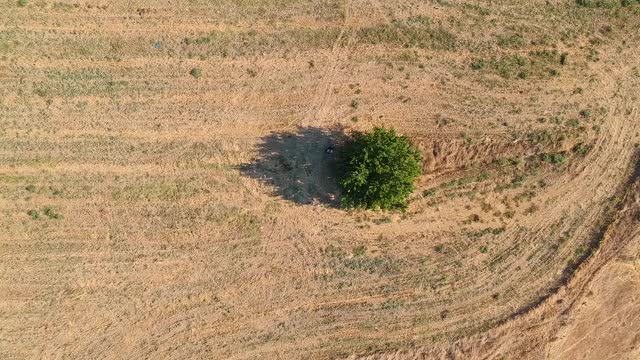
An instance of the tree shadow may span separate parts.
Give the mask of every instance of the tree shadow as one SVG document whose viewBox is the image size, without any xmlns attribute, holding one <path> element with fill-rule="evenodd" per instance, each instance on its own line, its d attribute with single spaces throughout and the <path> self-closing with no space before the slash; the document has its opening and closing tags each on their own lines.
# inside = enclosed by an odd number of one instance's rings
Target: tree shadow
<svg viewBox="0 0 640 360">
<path fill-rule="evenodd" d="M 256 179 L 272 188 L 275 195 L 299 204 L 321 203 L 335 208 L 339 205 L 339 193 L 335 173 L 336 153 L 332 150 L 339 147 L 346 138 L 341 127 L 329 130 L 315 127 L 299 127 L 296 132 L 283 132 L 273 133 L 264 137 L 258 147 L 258 156 L 252 163 L 241 165 L 240 170 L 243 175 Z"/>
</svg>

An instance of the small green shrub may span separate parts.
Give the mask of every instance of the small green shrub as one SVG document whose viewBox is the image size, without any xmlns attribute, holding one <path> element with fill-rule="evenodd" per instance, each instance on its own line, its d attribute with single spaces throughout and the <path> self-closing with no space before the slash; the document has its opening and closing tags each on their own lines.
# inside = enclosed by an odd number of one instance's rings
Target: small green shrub
<svg viewBox="0 0 640 360">
<path fill-rule="evenodd" d="M 23 7 L 27 5 L 28 3 L 28 1 L 26 0 L 18 0 L 17 3 L 17 4 L 19 7 Z"/>
<path fill-rule="evenodd" d="M 472 144 L 473 142 L 472 138 L 467 133 L 463 132 L 460 135 L 460 136 L 462 139 L 464 144 L 467 145 L 467 146 Z"/>
<path fill-rule="evenodd" d="M 507 55 L 500 58 L 492 60 L 491 65 L 498 75 L 502 77 L 507 79 L 512 78 L 515 76 L 522 79 L 526 79 L 529 75 L 529 71 L 531 64 L 529 60 L 521 55 L 516 54 L 514 55 Z"/>
<path fill-rule="evenodd" d="M 584 118 L 590 118 L 592 115 L 592 111 L 588 109 L 584 109 L 579 112 L 579 114 Z"/>
<path fill-rule="evenodd" d="M 201 77 L 202 75 L 202 70 L 199 68 L 194 68 L 190 70 L 190 75 L 197 79 Z"/>
<path fill-rule="evenodd" d="M 36 220 L 39 218 L 39 214 L 37 210 L 28 210 L 27 213 L 31 218 L 31 219 Z"/>
<path fill-rule="evenodd" d="M 562 164 L 566 162 L 566 158 L 564 154 L 560 153 L 546 153 L 548 154 L 543 154 L 542 158 L 543 160 L 552 164 L 557 165 Z"/>
<path fill-rule="evenodd" d="M 423 191 L 423 195 L 424 197 L 428 197 L 436 195 L 437 191 L 436 189 L 431 189 Z"/>
<path fill-rule="evenodd" d="M 621 6 L 625 7 L 630 6 L 636 4 L 640 4 L 640 0 L 621 0 Z"/>
<path fill-rule="evenodd" d="M 375 128 L 373 132 L 366 134 L 359 134 L 343 148 L 339 155 L 338 168 L 338 180 L 342 193 L 342 203 L 344 207 L 351 208 L 382 209 L 403 209 L 407 206 L 406 199 L 414 191 L 414 183 L 421 172 L 421 156 L 419 152 L 406 137 L 397 135 L 394 129 Z"/>
<path fill-rule="evenodd" d="M 388 217 L 384 217 L 382 218 L 381 218 L 373 220 L 373 221 L 376 225 L 387 224 L 392 222 L 392 219 Z"/>
<path fill-rule="evenodd" d="M 366 252 L 366 246 L 362 245 L 361 245 L 354 248 L 352 254 L 353 252 L 353 256 L 357 257 L 358 256 L 364 256 Z"/>
<path fill-rule="evenodd" d="M 63 216 L 55 211 L 53 208 L 49 207 L 45 207 L 42 211 L 43 211 L 44 215 L 51 219 L 63 219 Z"/>
<path fill-rule="evenodd" d="M 520 34 L 513 34 L 509 35 L 504 35 L 498 36 L 498 45 L 503 48 L 519 48 L 525 45 L 525 41 L 523 36 Z"/>
<path fill-rule="evenodd" d="M 471 68 L 474 70 L 480 70 L 484 68 L 485 67 L 485 63 L 483 59 L 474 59 L 471 64 Z"/>
<path fill-rule="evenodd" d="M 467 234 L 471 237 L 481 237 L 490 234 L 496 235 L 496 236 L 501 234 L 505 232 L 505 227 L 496 228 L 492 228 L 490 227 L 481 230 L 468 232 L 470 233 Z"/>
<path fill-rule="evenodd" d="M 594 8 L 615 8 L 619 4 L 624 7 L 625 7 L 640 3 L 640 0 L 621 0 L 617 1 L 611 0 L 576 0 L 576 4 L 583 7 Z"/>
<path fill-rule="evenodd" d="M 566 65 L 567 61 L 568 53 L 562 53 L 560 57 L 560 64 L 562 65 Z"/>
<path fill-rule="evenodd" d="M 573 152 L 581 156 L 585 156 L 591 149 L 591 146 L 582 144 L 578 144 L 573 148 Z"/>
<path fill-rule="evenodd" d="M 574 118 L 575 119 L 570 119 L 565 122 L 565 125 L 568 127 L 574 128 L 575 129 L 579 127 L 580 126 L 580 122 L 579 120 Z"/>
</svg>

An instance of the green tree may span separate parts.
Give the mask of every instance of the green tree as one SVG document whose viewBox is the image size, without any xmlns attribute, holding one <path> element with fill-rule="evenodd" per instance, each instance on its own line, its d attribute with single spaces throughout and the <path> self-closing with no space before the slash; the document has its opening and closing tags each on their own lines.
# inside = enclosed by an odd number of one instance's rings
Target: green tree
<svg viewBox="0 0 640 360">
<path fill-rule="evenodd" d="M 371 133 L 356 135 L 353 140 L 347 143 L 339 155 L 337 172 L 339 185 L 342 192 L 342 206 L 349 208 L 386 209 L 403 209 L 407 207 L 406 199 L 414 191 L 414 183 L 421 171 L 421 156 L 419 152 L 406 137 L 397 135 L 394 129 L 375 128 Z"/>
</svg>

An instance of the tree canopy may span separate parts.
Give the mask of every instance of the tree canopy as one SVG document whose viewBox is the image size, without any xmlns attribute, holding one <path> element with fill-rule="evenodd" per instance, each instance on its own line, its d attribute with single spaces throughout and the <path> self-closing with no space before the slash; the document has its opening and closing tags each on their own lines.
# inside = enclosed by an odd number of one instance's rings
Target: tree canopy
<svg viewBox="0 0 640 360">
<path fill-rule="evenodd" d="M 338 171 L 338 182 L 342 192 L 342 205 L 347 208 L 386 209 L 404 209 L 407 205 L 407 197 L 414 191 L 414 183 L 421 172 L 421 155 L 417 148 L 404 136 L 397 135 L 394 129 L 376 128 L 372 132 L 364 134 L 358 134 L 349 142 L 345 146 L 339 154 Z"/>
</svg>

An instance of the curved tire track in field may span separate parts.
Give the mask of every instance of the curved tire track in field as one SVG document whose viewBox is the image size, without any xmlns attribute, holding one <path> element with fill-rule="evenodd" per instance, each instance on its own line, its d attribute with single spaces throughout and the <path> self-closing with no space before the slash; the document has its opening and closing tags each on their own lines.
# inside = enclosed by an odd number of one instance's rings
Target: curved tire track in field
<svg viewBox="0 0 640 360">
<path fill-rule="evenodd" d="M 456 308 L 449 312 L 449 317 L 459 317 L 447 324 L 447 329 L 464 328 L 470 323 L 477 325 L 466 342 L 455 345 L 442 343 L 430 350 L 426 349 L 367 358 L 388 358 L 420 356 L 462 352 L 467 357 L 472 348 L 476 357 L 489 359 L 505 353 L 505 349 L 516 352 L 517 356 L 540 351 L 535 346 L 544 346 L 552 335 L 547 333 L 544 341 L 526 343 L 526 337 L 520 336 L 513 346 L 502 339 L 521 331 L 528 336 L 539 336 L 536 331 L 560 324 L 570 313 L 591 280 L 600 269 L 619 254 L 630 241 L 637 240 L 639 229 L 629 213 L 629 207 L 637 207 L 638 171 L 638 153 L 633 144 L 640 127 L 637 100 L 634 92 L 640 84 L 632 73 L 637 62 L 620 66 L 599 63 L 597 72 L 603 83 L 598 93 L 611 100 L 610 114 L 593 149 L 584 160 L 574 165 L 556 181 L 554 185 L 536 200 L 542 204 L 540 212 L 544 216 L 530 221 L 531 230 L 522 235 L 511 229 L 502 236 L 519 238 L 512 246 L 501 249 L 498 255 L 509 258 L 492 273 L 485 270 L 477 277 L 469 278 L 460 285 L 463 289 L 451 302 Z M 509 287 L 515 292 L 512 300 L 507 303 L 513 308 L 512 316 L 505 313 L 496 316 L 490 312 L 495 303 L 485 301 L 489 291 Z M 596 246 L 592 255 L 584 260 L 569 278 L 565 278 L 566 260 L 574 257 L 574 250 L 581 246 Z M 565 229 L 571 229 L 571 235 L 556 252 L 544 254 L 545 239 L 563 236 Z M 513 270 L 522 260 L 537 251 L 544 253 L 535 256 L 529 266 L 518 271 Z M 602 214 L 605 208 L 616 203 L 620 206 L 615 214 Z M 523 244 L 528 247 L 519 254 L 508 256 L 516 247 Z M 431 312 L 436 313 L 445 309 L 434 302 Z M 638 52 L 632 49 L 628 59 L 637 59 Z M 566 219 L 558 226 L 552 226 L 554 219 Z M 483 320 L 494 319 L 489 327 L 483 326 Z M 481 334 L 488 330 L 481 340 L 474 334 L 479 329 Z M 433 323 L 423 331 L 433 329 Z M 494 343 L 486 340 L 495 337 Z M 626 182 L 630 173 L 635 174 Z M 612 216 L 612 221 L 603 217 Z"/>
</svg>

